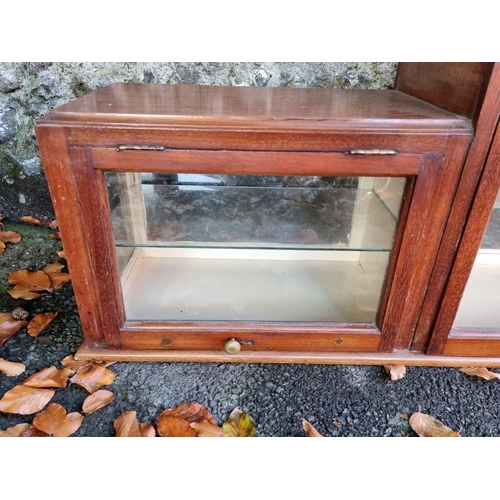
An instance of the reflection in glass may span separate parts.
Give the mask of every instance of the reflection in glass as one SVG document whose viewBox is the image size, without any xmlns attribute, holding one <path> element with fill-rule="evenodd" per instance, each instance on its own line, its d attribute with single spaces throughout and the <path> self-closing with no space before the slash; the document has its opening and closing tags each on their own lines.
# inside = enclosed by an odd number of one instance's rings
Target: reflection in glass
<svg viewBox="0 0 500 500">
<path fill-rule="evenodd" d="M 404 189 L 405 178 L 331 177 L 107 173 L 106 178 L 126 315 L 128 320 L 209 320 L 374 322 Z"/>
</svg>

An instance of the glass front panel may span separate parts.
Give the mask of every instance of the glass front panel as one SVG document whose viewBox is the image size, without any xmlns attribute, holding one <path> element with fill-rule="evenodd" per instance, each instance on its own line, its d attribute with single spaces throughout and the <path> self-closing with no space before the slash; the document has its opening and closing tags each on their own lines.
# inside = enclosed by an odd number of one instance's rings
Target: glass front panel
<svg viewBox="0 0 500 500">
<path fill-rule="evenodd" d="M 496 200 L 492 213 L 471 273 L 453 326 L 455 328 L 468 328 L 500 330 L 500 206 L 500 192 Z"/>
<path fill-rule="evenodd" d="M 129 173 L 107 173 L 106 177 L 125 311 L 128 320 L 162 321 L 197 320 L 286 321 L 329 321 L 353 323 L 372 323 L 375 319 L 404 189 L 405 178 L 269 176 Z"/>
</svg>

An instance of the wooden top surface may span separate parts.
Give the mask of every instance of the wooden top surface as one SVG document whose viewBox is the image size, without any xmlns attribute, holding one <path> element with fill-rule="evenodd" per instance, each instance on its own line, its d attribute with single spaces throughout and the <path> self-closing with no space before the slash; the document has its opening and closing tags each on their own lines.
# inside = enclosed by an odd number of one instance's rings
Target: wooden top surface
<svg viewBox="0 0 500 500">
<path fill-rule="evenodd" d="M 110 125 L 184 127 L 231 128 L 287 130 L 294 129 L 337 129 L 358 128 L 362 129 L 383 128 L 406 130 L 461 131 L 471 129 L 468 120 L 396 90 L 370 90 L 307 88 L 274 88 L 115 83 L 53 110 L 42 119 L 41 123 L 62 123 L 66 125 L 106 124 Z"/>
</svg>

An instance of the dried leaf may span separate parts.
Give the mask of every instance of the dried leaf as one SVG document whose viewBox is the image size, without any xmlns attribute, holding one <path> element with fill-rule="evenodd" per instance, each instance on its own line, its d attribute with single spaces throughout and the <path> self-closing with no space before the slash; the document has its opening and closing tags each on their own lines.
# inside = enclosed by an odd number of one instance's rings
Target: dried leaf
<svg viewBox="0 0 500 500">
<path fill-rule="evenodd" d="M 5 342 L 27 324 L 25 320 L 15 320 L 10 313 L 7 313 L 8 317 L 4 314 L 0 315 L 5 318 L 3 322 L 0 318 L 0 347 L 2 347 Z M 8 319 L 9 315 L 12 319 Z"/>
<path fill-rule="evenodd" d="M 69 368 L 58 369 L 54 366 L 50 366 L 32 375 L 23 381 L 20 385 L 36 388 L 66 388 L 69 377 L 73 375 L 74 371 Z"/>
<path fill-rule="evenodd" d="M 0 254 L 3 254 L 5 250 L 6 246 L 5 245 L 1 240 L 0 243 Z"/>
<path fill-rule="evenodd" d="M 56 311 L 52 312 L 47 312 L 38 314 L 34 317 L 32 319 L 28 324 L 27 331 L 30 336 L 35 337 L 52 322 L 55 317 L 63 310 L 61 308 Z"/>
<path fill-rule="evenodd" d="M 158 434 L 163 437 L 196 437 L 197 433 L 190 425 L 188 421 L 182 418 L 173 417 L 169 416 L 160 416 L 157 421 Z"/>
<path fill-rule="evenodd" d="M 141 437 L 156 437 L 156 432 L 152 424 L 141 423 L 140 425 L 139 423 L 139 428 Z"/>
<path fill-rule="evenodd" d="M 0 231 L 0 241 L 4 243 L 8 243 L 17 244 L 22 238 L 22 237 L 19 233 L 12 231 Z"/>
<path fill-rule="evenodd" d="M 65 266 L 65 264 L 59 262 L 55 262 L 47 265 L 43 268 L 43 272 L 50 276 L 51 273 L 57 273 L 61 271 Z"/>
<path fill-rule="evenodd" d="M 15 299 L 31 300 L 36 299 L 40 297 L 40 293 L 31 292 L 23 290 L 16 288 L 11 289 L 6 291 Z"/>
<path fill-rule="evenodd" d="M 21 437 L 24 431 L 25 432 L 32 425 L 28 423 L 22 423 L 16 425 L 12 427 L 10 427 L 3 431 L 0 431 L 0 437 Z"/>
<path fill-rule="evenodd" d="M 51 229 L 57 229 L 58 227 L 58 225 L 57 220 L 54 220 L 50 222 L 48 226 Z"/>
<path fill-rule="evenodd" d="M 30 216 L 24 216 L 17 219 L 21 222 L 23 222 L 36 225 L 41 225 L 41 224 L 40 220 L 34 217 Z"/>
<path fill-rule="evenodd" d="M 500 379 L 500 373 L 496 373 L 491 371 L 484 367 L 464 367 L 460 371 L 467 374 L 471 376 L 476 376 L 488 380 Z"/>
<path fill-rule="evenodd" d="M 190 426 L 190 423 L 204 421 L 217 426 L 216 420 L 204 406 L 196 403 L 184 403 L 176 407 L 166 410 L 157 418 L 157 427 L 159 435 L 165 437 L 196 437 L 197 433 L 195 429 Z"/>
<path fill-rule="evenodd" d="M 64 250 L 61 250 L 56 252 L 60 258 L 66 259 L 66 255 Z"/>
<path fill-rule="evenodd" d="M 312 424 L 305 419 L 302 419 L 302 425 L 304 430 L 308 436 L 309 437 L 324 437 L 323 435 L 316 430 Z"/>
<path fill-rule="evenodd" d="M 204 420 L 200 422 L 194 422 L 190 424 L 191 428 L 196 431 L 198 437 L 222 437 L 223 433 L 223 429 L 217 425 L 212 424 Z"/>
<path fill-rule="evenodd" d="M 65 409 L 60 405 L 52 402 L 46 410 L 36 415 L 33 421 L 33 425 L 38 429 L 52 436 L 59 437 L 67 437 L 75 433 L 79 428 L 83 422 L 84 416 L 77 412 L 67 414 Z"/>
<path fill-rule="evenodd" d="M 431 416 L 420 412 L 416 412 L 409 418 L 409 423 L 413 430 L 421 437 L 460 437 L 459 433 L 445 426 L 442 422 Z"/>
<path fill-rule="evenodd" d="M 108 404 L 114 399 L 114 395 L 111 391 L 107 390 L 98 390 L 86 398 L 83 404 L 82 411 L 87 414 L 90 414 L 104 407 Z"/>
<path fill-rule="evenodd" d="M 25 371 L 26 367 L 23 363 L 15 362 L 8 361 L 0 357 L 0 372 L 9 377 L 17 376 Z"/>
<path fill-rule="evenodd" d="M 50 289 L 51 283 L 48 275 L 42 271 L 36 271 L 32 272 L 24 269 L 18 271 L 14 271 L 9 274 L 8 280 L 10 284 L 15 284 L 17 289 L 33 292 L 46 291 Z"/>
<path fill-rule="evenodd" d="M 30 424 L 30 425 L 21 435 L 21 437 L 48 437 L 50 436 L 46 433 L 36 428 L 34 425 Z"/>
<path fill-rule="evenodd" d="M 59 240 L 61 239 L 59 231 L 58 233 L 49 233 L 49 238 L 54 239 L 59 239 Z"/>
<path fill-rule="evenodd" d="M 386 373 L 390 375 L 392 381 L 396 381 L 404 378 L 406 374 L 406 367 L 403 365 L 384 365 L 384 370 L 385 368 Z"/>
<path fill-rule="evenodd" d="M 53 390 L 28 387 L 23 385 L 19 385 L 6 392 L 0 402 L 0 411 L 7 413 L 12 413 L 26 415 L 35 413 L 41 410 L 52 398 L 55 392 Z"/>
<path fill-rule="evenodd" d="M 237 408 L 235 408 L 223 425 L 223 437 L 256 437 L 256 432 L 255 425 L 250 415 Z"/>
<path fill-rule="evenodd" d="M 71 281 L 71 277 L 68 273 L 54 272 L 50 272 L 52 273 L 48 273 L 52 289 L 58 289 L 62 288 L 63 285 Z"/>
<path fill-rule="evenodd" d="M 116 437 L 142 437 L 140 428 L 137 420 L 136 411 L 124 411 L 114 422 L 114 426 Z"/>
<path fill-rule="evenodd" d="M 12 321 L 15 319 L 10 311 L 9 313 L 0 313 L 0 324 L 4 322 L 11 321 Z"/>
<path fill-rule="evenodd" d="M 102 387 L 111 384 L 114 380 L 117 374 L 101 365 L 94 364 L 90 364 L 81 368 L 70 380 L 71 382 L 79 385 L 86 389 L 89 393 L 93 393 Z"/>
</svg>

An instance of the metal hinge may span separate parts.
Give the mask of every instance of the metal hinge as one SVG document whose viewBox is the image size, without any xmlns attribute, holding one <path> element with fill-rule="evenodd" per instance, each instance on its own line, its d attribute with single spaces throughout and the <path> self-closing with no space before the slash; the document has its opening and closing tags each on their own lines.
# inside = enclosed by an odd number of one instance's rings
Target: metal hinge
<svg viewBox="0 0 500 500">
<path fill-rule="evenodd" d="M 117 151 L 132 150 L 137 150 L 156 151 L 165 151 L 165 146 L 140 145 L 118 145 L 117 147 Z"/>
<path fill-rule="evenodd" d="M 393 155 L 397 154 L 395 150 L 387 149 L 357 149 L 349 151 L 349 154 L 354 155 Z"/>
</svg>

